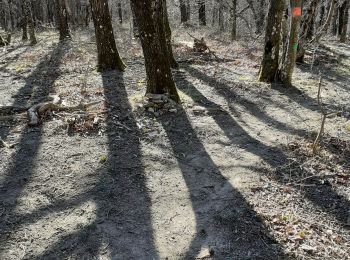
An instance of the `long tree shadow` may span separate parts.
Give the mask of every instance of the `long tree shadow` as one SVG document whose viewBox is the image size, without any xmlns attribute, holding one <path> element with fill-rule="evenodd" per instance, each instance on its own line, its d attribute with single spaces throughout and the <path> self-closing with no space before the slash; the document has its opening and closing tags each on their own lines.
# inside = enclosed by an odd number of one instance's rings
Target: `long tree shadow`
<svg viewBox="0 0 350 260">
<path fill-rule="evenodd" d="M 16 61 L 17 61 L 17 60 L 23 53 L 27 52 L 30 48 L 31 47 L 27 47 L 25 48 L 14 56 L 12 57 L 7 58 L 6 61 L 0 62 L 0 65 L 2 65 L 0 68 L 0 72 L 7 67 L 12 63 Z"/>
<path fill-rule="evenodd" d="M 52 51 L 52 53 L 44 57 L 43 61 L 40 62 L 35 69 L 25 80 L 25 84 L 18 91 L 14 96 L 15 100 L 12 107 L 28 107 L 34 104 L 48 99 L 50 93 L 53 89 L 53 85 L 55 81 L 60 75 L 59 65 L 64 54 L 70 47 L 69 42 L 65 43 L 59 43 L 57 47 Z M 7 136 L 11 129 L 12 128 L 0 128 L 0 137 L 5 140 Z"/>
<path fill-rule="evenodd" d="M 74 200 L 66 201 L 66 207 L 72 207 L 83 201 L 93 201 L 96 205 L 96 220 L 74 233 L 61 237 L 57 243 L 51 245 L 39 256 L 34 259 L 64 259 L 68 257 L 75 257 L 79 259 L 97 259 L 102 242 L 107 240 L 108 247 L 112 259 L 158 259 L 153 237 L 150 209 L 150 199 L 147 193 L 145 176 L 141 156 L 139 137 L 139 131 L 131 111 L 126 92 L 122 74 L 114 71 L 102 73 L 103 84 L 108 112 L 106 120 L 107 124 L 108 152 L 107 166 L 100 168 L 98 183 L 85 193 Z M 65 202 L 62 201 L 53 206 L 53 210 L 59 210 Z M 121 124 L 126 127 L 122 130 L 117 126 Z M 45 214 L 45 210 L 41 209 L 39 213 Z"/>
<path fill-rule="evenodd" d="M 241 194 L 230 183 L 210 157 L 191 125 L 185 111 L 182 108 L 178 116 L 162 117 L 157 120 L 162 123 L 175 155 L 182 155 L 183 159 L 178 159 L 178 163 L 190 194 L 192 205 L 196 219 L 196 234 L 184 259 L 194 259 L 203 248 L 209 248 L 210 253 L 212 254 L 211 259 L 277 259 L 281 258 L 286 259 L 280 246 L 270 237 L 267 229 L 261 222 L 254 211 Z"/>
<path fill-rule="evenodd" d="M 0 187 L 0 199 L 7 213 L 0 216 L 0 226 L 2 227 L 0 231 L 0 255 L 4 253 L 7 234 L 13 227 L 12 218 L 22 191 L 33 174 L 35 164 L 35 160 L 40 146 L 42 131 L 41 127 L 34 128 L 24 127 L 21 133 L 21 137 L 15 155 L 13 156 L 11 165 Z M 64 44 L 59 44 L 53 51 L 51 55 L 47 56 L 36 68 L 32 74 L 27 78 L 24 86 L 18 91 L 14 106 L 26 106 L 47 98 L 49 94 L 53 89 L 54 83 L 60 74 L 59 67 L 63 54 L 68 46 Z M 13 127 L 8 127 L 4 129 L 0 128 L 0 136 L 5 139 Z"/>
<path fill-rule="evenodd" d="M 283 150 L 277 147 L 271 147 L 252 137 L 237 123 L 229 113 L 221 109 L 219 105 L 209 100 L 186 79 L 178 75 L 177 80 L 177 86 L 192 98 L 197 103 L 207 108 L 209 112 L 208 114 L 212 117 L 225 134 L 227 138 L 229 138 L 232 144 L 237 145 L 248 152 L 258 156 L 268 165 L 273 168 L 276 168 L 288 162 L 288 158 L 283 151 Z M 348 213 L 350 210 L 350 202 L 345 197 L 338 194 L 331 186 L 320 184 L 305 188 L 304 193 L 305 198 L 311 201 L 316 206 L 332 216 L 342 225 L 347 228 L 350 228 L 349 224 Z M 275 180 L 286 185 L 287 181 L 280 175 L 273 175 Z M 209 108 L 217 108 L 214 110 Z"/>
<path fill-rule="evenodd" d="M 249 100 L 243 96 L 238 94 L 231 88 L 226 84 L 219 81 L 194 68 L 190 66 L 185 65 L 183 66 L 190 75 L 203 81 L 210 87 L 214 88 L 217 93 L 226 99 L 229 104 L 233 104 L 230 107 L 231 111 L 235 112 L 233 107 L 238 104 L 244 107 L 249 113 L 268 125 L 273 125 L 273 127 L 281 131 L 296 134 L 303 137 L 307 136 L 309 134 L 306 130 L 302 129 L 298 129 L 294 127 L 281 122 L 272 117 L 265 112 L 262 107 Z M 234 114 L 238 115 L 237 113 Z"/>
<path fill-rule="evenodd" d="M 311 74 L 317 74 L 321 73 L 323 78 L 336 86 L 341 89 L 345 91 L 350 91 L 349 83 L 349 79 L 348 75 L 344 72 L 338 71 L 340 66 L 344 67 L 345 70 L 349 71 L 350 65 L 343 63 L 344 58 L 350 60 L 350 57 L 335 51 L 331 49 L 324 45 L 322 45 L 317 51 L 316 56 L 320 56 L 313 63 L 313 68 L 311 68 L 311 64 L 304 63 L 298 64 L 298 67 L 301 71 L 310 73 Z"/>
</svg>

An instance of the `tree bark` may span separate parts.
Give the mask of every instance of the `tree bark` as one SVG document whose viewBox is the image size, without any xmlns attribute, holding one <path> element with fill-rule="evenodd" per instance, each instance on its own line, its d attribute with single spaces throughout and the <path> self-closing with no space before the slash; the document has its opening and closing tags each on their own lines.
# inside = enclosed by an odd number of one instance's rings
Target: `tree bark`
<svg viewBox="0 0 350 260">
<path fill-rule="evenodd" d="M 220 31 L 224 31 L 224 6 L 222 1 L 220 0 L 219 2 L 218 15 L 218 19 L 219 27 Z"/>
<path fill-rule="evenodd" d="M 342 31 L 340 33 L 340 41 L 341 43 L 345 43 L 346 41 L 348 28 L 349 16 L 350 1 L 348 0 L 346 0 L 345 3 L 345 5 L 343 17 L 342 22 L 343 20 L 342 29 L 341 27 Z"/>
<path fill-rule="evenodd" d="M 122 4 L 120 3 L 118 3 L 118 9 L 119 23 L 122 24 L 123 24 L 123 15 Z"/>
<path fill-rule="evenodd" d="M 204 26 L 206 26 L 206 10 L 205 1 L 203 0 L 199 0 L 198 4 L 199 12 L 198 10 L 199 18 L 199 25 Z"/>
<path fill-rule="evenodd" d="M 325 9 L 326 9 L 324 5 L 325 4 L 323 4 L 320 9 L 320 16 L 318 26 L 320 27 L 322 26 L 325 14 Z"/>
<path fill-rule="evenodd" d="M 185 0 L 180 0 L 180 13 L 181 23 L 186 23 L 188 20 L 187 8 L 186 5 Z"/>
<path fill-rule="evenodd" d="M 341 4 L 339 8 L 337 9 L 339 9 L 338 22 L 338 31 L 337 31 L 339 35 L 340 35 L 343 29 L 344 16 L 346 4 L 345 0 L 343 3 L 344 4 Z"/>
<path fill-rule="evenodd" d="M 68 24 L 68 15 L 66 7 L 66 1 L 64 0 L 56 0 L 58 15 L 59 29 L 60 37 L 60 41 L 62 41 L 66 39 L 71 39 L 71 37 Z"/>
<path fill-rule="evenodd" d="M 290 0 L 290 8 L 292 12 L 292 16 L 289 36 L 286 57 L 284 61 L 278 74 L 279 81 L 288 86 L 292 85 L 292 77 L 295 65 L 297 53 L 299 33 L 298 33 L 300 28 L 302 8 L 302 0 Z"/>
<path fill-rule="evenodd" d="M 23 16 L 20 23 L 21 23 L 22 31 L 22 41 L 27 41 L 28 39 L 27 21 L 25 14 L 25 9 L 23 1 L 21 5 L 22 12 L 22 16 Z"/>
<path fill-rule="evenodd" d="M 237 0 L 232 0 L 231 15 L 231 41 L 232 41 L 236 40 L 237 36 Z"/>
<path fill-rule="evenodd" d="M 190 21 L 191 17 L 191 7 L 190 0 L 186 0 L 187 14 L 187 22 Z"/>
<path fill-rule="evenodd" d="M 31 5 L 29 0 L 23 0 L 24 6 L 24 15 L 26 22 L 28 26 L 30 39 L 30 43 L 31 45 L 35 45 L 37 42 L 35 34 L 33 17 L 31 9 Z"/>
<path fill-rule="evenodd" d="M 257 29 L 258 33 L 261 33 L 261 31 L 264 27 L 265 14 L 264 11 L 264 4 L 265 0 L 259 0 L 259 15 L 258 13 L 259 21 L 259 28 Z"/>
<path fill-rule="evenodd" d="M 167 5 L 166 0 L 163 0 L 163 13 L 164 27 L 166 39 L 167 51 L 168 57 L 171 67 L 172 68 L 177 69 L 179 66 L 175 58 L 174 57 L 172 46 L 172 35 L 171 28 L 169 22 L 168 16 Z"/>
<path fill-rule="evenodd" d="M 316 9 L 319 2 L 319 0 L 312 0 L 303 18 L 299 40 L 297 52 L 297 55 L 296 62 L 303 63 L 305 54 L 305 49 L 304 45 L 305 45 L 307 40 L 311 40 L 313 36 L 314 30 L 314 26 L 316 14 Z"/>
<path fill-rule="evenodd" d="M 98 56 L 98 64 L 97 66 L 99 71 L 110 70 L 116 69 L 124 72 L 125 67 L 126 67 L 119 55 L 119 53 L 117 49 L 112 25 L 108 5 L 108 0 L 90 0 L 92 14 L 95 30 L 97 48 Z"/>
<path fill-rule="evenodd" d="M 336 36 L 338 32 L 338 24 L 337 26 L 338 19 L 340 8 L 341 7 L 336 7 L 334 13 L 332 20 L 331 33 L 334 36 Z"/>
<path fill-rule="evenodd" d="M 281 26 L 285 3 L 284 0 L 271 0 L 270 2 L 265 32 L 265 44 L 263 57 L 260 69 L 259 77 L 259 81 L 272 83 L 274 81 L 276 73 L 278 69 L 279 61 L 279 50 L 281 34 Z"/>
<path fill-rule="evenodd" d="M 167 48 L 164 24 L 163 7 L 164 1 L 156 0 L 145 0 L 141 1 L 137 0 L 131 0 L 133 12 L 135 16 L 139 29 L 140 37 L 144 55 L 147 78 L 147 88 L 146 92 L 152 94 L 163 94 L 168 93 L 171 99 L 179 103 L 179 98 L 173 78 L 167 53 L 168 52 Z"/>
<path fill-rule="evenodd" d="M 314 41 L 318 42 L 320 40 L 324 33 L 326 33 L 331 23 L 331 22 L 335 8 L 337 1 L 338 0 L 331 0 L 328 13 L 327 16 L 327 18 L 324 24 L 323 25 L 320 30 L 312 41 L 314 42 Z"/>
</svg>

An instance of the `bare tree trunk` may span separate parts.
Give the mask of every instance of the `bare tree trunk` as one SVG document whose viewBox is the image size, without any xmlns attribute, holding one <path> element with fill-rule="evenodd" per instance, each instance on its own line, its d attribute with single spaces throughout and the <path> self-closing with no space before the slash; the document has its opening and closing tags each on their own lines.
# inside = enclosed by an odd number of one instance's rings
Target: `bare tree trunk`
<svg viewBox="0 0 350 260">
<path fill-rule="evenodd" d="M 340 41 L 341 43 L 345 43 L 347 37 L 346 37 L 348 29 L 349 16 L 349 12 L 350 4 L 349 0 L 345 0 L 345 4 L 344 13 L 342 21 L 343 21 L 342 30 L 340 33 Z"/>
<path fill-rule="evenodd" d="M 335 7 L 335 8 L 332 20 L 331 26 L 331 30 L 330 30 L 332 35 L 335 36 L 337 35 L 338 31 L 338 24 L 337 26 L 338 19 L 340 8 L 341 7 Z"/>
<path fill-rule="evenodd" d="M 285 2 L 284 0 L 280 0 L 276 1 L 272 0 L 270 2 L 265 32 L 265 44 L 263 57 L 260 69 L 259 77 L 259 81 L 272 83 L 274 80 L 278 69 L 279 61 L 279 50 L 281 34 L 281 26 L 282 18 L 284 10 Z"/>
<path fill-rule="evenodd" d="M 219 4 L 218 15 L 218 19 L 219 27 L 220 31 L 224 31 L 224 6 L 222 1 L 220 0 Z"/>
<path fill-rule="evenodd" d="M 338 22 L 338 31 L 337 31 L 339 35 L 340 35 L 343 30 L 344 16 L 346 4 L 346 1 L 344 1 L 343 4 L 341 4 L 339 8 L 337 9 L 339 9 Z"/>
<path fill-rule="evenodd" d="M 21 21 L 22 33 L 22 41 L 27 41 L 28 39 L 27 23 L 27 19 L 26 19 L 24 3 L 22 2 L 21 6 L 22 12 L 22 16 L 23 16 Z"/>
<path fill-rule="evenodd" d="M 287 53 L 288 45 L 288 38 L 289 30 L 288 26 L 289 16 L 289 12 L 288 8 L 286 8 L 282 19 L 282 26 L 281 30 L 282 40 L 282 51 L 281 58 L 279 64 L 283 64 L 285 62 Z"/>
<path fill-rule="evenodd" d="M 139 36 L 139 30 L 136 17 L 135 18 L 135 14 L 133 10 L 132 11 L 132 18 L 133 30 L 133 34 L 135 38 L 138 38 Z"/>
<path fill-rule="evenodd" d="M 95 30 L 97 48 L 98 56 L 98 70 L 100 71 L 112 69 L 117 69 L 123 71 L 126 67 L 119 55 L 119 53 L 117 49 L 112 25 L 108 5 L 108 0 L 90 0 L 92 14 Z"/>
<path fill-rule="evenodd" d="M 335 8 L 335 6 L 337 2 L 337 0 L 331 0 L 329 10 L 327 16 L 327 18 L 325 22 L 321 28 L 320 30 L 312 41 L 314 41 L 318 42 L 321 38 L 325 32 L 327 32 L 328 29 L 331 23 L 331 22 Z"/>
<path fill-rule="evenodd" d="M 164 23 L 164 27 L 166 39 L 167 50 L 168 58 L 172 69 L 173 68 L 178 68 L 179 66 L 177 62 L 174 57 L 172 46 L 172 35 L 171 28 L 169 22 L 168 16 L 167 5 L 166 0 L 163 0 L 163 11 Z"/>
<path fill-rule="evenodd" d="M 68 25 L 68 15 L 66 7 L 66 3 L 65 0 L 56 0 L 58 14 L 59 30 L 60 36 L 60 40 L 62 41 L 66 39 L 70 39 L 71 38 Z"/>
<path fill-rule="evenodd" d="M 186 5 L 185 0 L 180 0 L 180 11 L 181 23 L 186 23 L 188 20 L 187 8 Z"/>
<path fill-rule="evenodd" d="M 286 59 L 284 61 L 278 74 L 279 81 L 288 86 L 292 85 L 292 77 L 295 65 L 298 46 L 299 31 L 300 27 L 302 11 L 302 0 L 290 0 L 290 5 L 292 13 L 292 16 L 289 37 L 288 42 L 288 46 L 286 55 Z"/>
<path fill-rule="evenodd" d="M 206 8 L 205 1 L 203 0 L 199 0 L 198 4 L 199 12 L 198 11 L 199 17 L 199 25 L 204 26 L 206 26 Z"/>
<path fill-rule="evenodd" d="M 303 63 L 304 61 L 305 49 L 304 45 L 306 44 L 306 41 L 312 39 L 314 30 L 314 25 L 316 14 L 316 9 L 319 2 L 319 0 L 312 0 L 308 8 L 306 13 L 303 18 L 302 27 L 300 34 L 298 47 L 297 51 L 297 55 L 296 62 Z"/>
<path fill-rule="evenodd" d="M 231 15 L 231 39 L 232 41 L 236 40 L 237 36 L 237 0 L 232 0 Z"/>
<path fill-rule="evenodd" d="M 262 33 L 261 32 L 264 27 L 264 22 L 265 18 L 264 7 L 265 0 L 259 0 L 259 11 L 258 15 L 259 19 L 259 26 L 258 33 Z"/>
<path fill-rule="evenodd" d="M 120 3 L 118 3 L 118 9 L 119 23 L 122 24 L 123 24 L 123 15 L 122 4 Z"/>
<path fill-rule="evenodd" d="M 35 45 L 37 42 L 34 29 L 34 23 L 31 9 L 31 5 L 29 0 L 23 0 L 24 6 L 24 14 L 26 21 L 28 25 L 30 39 L 30 43 L 31 45 Z"/>
<path fill-rule="evenodd" d="M 187 11 L 186 9 L 187 15 L 187 22 L 190 21 L 191 17 L 191 7 L 190 0 L 186 0 L 186 5 Z"/>
<path fill-rule="evenodd" d="M 85 26 L 88 27 L 89 26 L 90 18 L 90 6 L 88 5 L 86 5 L 86 11 L 85 22 Z"/>
<path fill-rule="evenodd" d="M 264 25 L 260 24 L 259 17 L 258 15 L 255 7 L 254 4 L 255 1 L 253 0 L 247 0 L 248 3 L 250 8 L 251 9 L 253 14 L 254 20 L 256 27 L 256 33 L 259 34 L 260 34 L 263 27 L 262 26 Z"/>
<path fill-rule="evenodd" d="M 131 0 L 132 7 L 139 29 L 140 37 L 144 55 L 147 78 L 147 93 L 156 94 L 160 94 L 169 93 L 170 97 L 177 102 L 179 102 L 179 98 L 173 78 L 167 53 L 168 52 L 167 48 L 164 25 L 163 6 L 164 2 L 156 0 L 145 0 L 141 1 L 137 0 Z"/>
<path fill-rule="evenodd" d="M 320 16 L 318 26 L 321 27 L 324 21 L 325 11 L 326 8 L 325 7 L 323 3 L 320 9 Z"/>
</svg>

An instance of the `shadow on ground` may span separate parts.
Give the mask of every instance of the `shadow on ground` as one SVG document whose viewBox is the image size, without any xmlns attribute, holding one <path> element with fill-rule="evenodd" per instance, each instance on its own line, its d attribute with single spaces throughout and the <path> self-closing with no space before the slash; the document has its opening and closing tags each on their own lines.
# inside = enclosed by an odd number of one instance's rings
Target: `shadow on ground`
<svg viewBox="0 0 350 260">
<path fill-rule="evenodd" d="M 8 171 L 0 187 L 0 199 L 2 206 L 6 212 L 0 216 L 0 226 L 2 227 L 0 231 L 0 255 L 4 253 L 6 240 L 16 225 L 14 221 L 15 210 L 19 199 L 24 188 L 30 180 L 33 173 L 36 162 L 36 158 L 40 145 L 42 137 L 42 127 L 36 128 L 25 127 L 22 131 L 18 147 Z M 55 81 L 60 75 L 59 66 L 62 57 L 66 50 L 70 46 L 59 44 L 53 51 L 51 55 L 47 56 L 36 68 L 33 72 L 27 79 L 24 86 L 17 93 L 14 106 L 26 106 L 38 101 L 48 98 L 49 93 L 53 90 L 53 85 Z M 5 139 L 14 127 L 4 127 L 0 129 L 0 138 Z"/>
<path fill-rule="evenodd" d="M 106 98 L 106 105 L 108 109 L 107 119 L 108 157 L 107 161 L 95 175 L 99 175 L 97 183 L 84 193 L 74 198 L 54 202 L 50 206 L 39 209 L 35 212 L 28 215 L 22 215 L 17 221 L 17 226 L 36 221 L 54 212 L 73 207 L 88 201 L 94 202 L 96 206 L 96 217 L 94 221 L 73 233 L 64 235 L 54 244 L 48 244 L 46 250 L 40 255 L 32 255 L 30 259 L 66 259 L 72 257 L 78 259 L 93 259 L 102 254 L 110 255 L 114 259 L 158 259 L 153 239 L 153 232 L 150 214 L 150 201 L 146 188 L 144 172 L 141 158 L 138 128 L 132 115 L 128 101 L 122 74 L 113 71 L 102 74 L 103 85 Z M 32 166 L 35 155 L 30 162 L 21 163 L 21 167 L 27 168 Z M 122 131 L 115 126 L 118 121 L 127 127 Z M 13 226 L 10 230 L 15 233 Z M 21 193 L 17 192 L 17 197 Z M 38 146 L 33 148 L 37 150 Z"/>
<path fill-rule="evenodd" d="M 207 98 L 190 82 L 182 75 L 179 73 L 176 77 L 178 83 L 178 87 L 193 99 L 198 104 L 208 109 L 208 111 L 216 111 L 214 112 L 209 112 L 209 114 L 230 140 L 233 145 L 237 145 L 248 152 L 258 156 L 270 167 L 275 169 L 289 162 L 288 158 L 282 149 L 277 147 L 269 147 L 253 137 L 245 130 L 236 121 L 229 113 L 222 109 L 221 110 L 219 105 L 211 101 Z M 348 215 L 350 211 L 350 202 L 344 197 L 340 195 L 330 186 L 320 183 L 307 187 L 304 191 L 305 198 L 309 200 L 317 207 L 321 209 L 325 212 L 331 215 L 342 225 L 346 228 L 350 228 Z M 194 76 L 214 88 L 219 88 L 218 93 L 220 90 L 220 85 L 216 81 L 191 67 L 185 67 L 189 74 Z M 287 180 L 281 175 L 273 175 L 274 180 L 287 185 Z M 260 116 L 261 114 L 257 112 L 256 116 Z M 210 110 L 210 108 L 218 108 L 214 110 Z"/>
<path fill-rule="evenodd" d="M 203 248 L 209 248 L 209 252 L 212 254 L 211 259 L 277 259 L 281 257 L 286 258 L 280 245 L 270 237 L 267 229 L 261 222 L 254 211 L 248 204 L 240 193 L 230 183 L 222 174 L 209 155 L 193 129 L 185 111 L 182 108 L 180 112 L 177 116 L 163 116 L 159 120 L 165 130 L 173 150 L 174 154 L 179 155 L 185 159 L 178 159 L 178 163 L 190 194 L 190 196 L 196 219 L 196 234 L 184 259 L 194 259 Z M 201 170 L 195 169 L 186 162 L 186 158 L 191 158 L 195 156 L 200 159 L 195 162 L 200 165 Z"/>
</svg>

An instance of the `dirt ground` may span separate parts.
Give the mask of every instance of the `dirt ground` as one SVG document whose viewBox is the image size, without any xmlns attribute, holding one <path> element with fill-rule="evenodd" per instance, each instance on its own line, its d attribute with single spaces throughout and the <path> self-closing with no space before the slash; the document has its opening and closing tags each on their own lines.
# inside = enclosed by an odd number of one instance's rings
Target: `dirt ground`
<svg viewBox="0 0 350 260">
<path fill-rule="evenodd" d="M 350 259 L 350 50 L 350 46 L 330 40 L 324 41 L 313 56 L 313 48 L 308 49 L 305 64 L 299 64 L 294 75 L 294 87 L 258 83 L 257 78 L 261 53 L 261 39 L 244 38 L 234 43 L 225 42 L 225 37 L 204 34 L 208 44 L 221 60 L 209 54 L 199 55 L 191 51 L 191 38 L 182 31 L 174 32 L 176 56 L 180 63 L 180 69 L 173 72 L 182 101 L 181 105 L 170 111 L 154 108 L 144 108 L 145 72 L 139 43 L 121 31 L 117 42 L 121 55 L 128 67 L 124 74 L 114 71 L 99 73 L 95 69 L 96 55 L 93 32 L 75 32 L 73 42 L 59 43 L 57 32 L 44 32 L 37 36 L 41 40 L 34 48 L 18 41 L 0 53 L 0 111 L 9 106 L 24 108 L 50 99 L 52 95 L 59 95 L 63 105 L 93 104 L 85 111 L 59 111 L 47 113 L 39 127 L 28 127 L 26 114 L 15 110 L 0 116 L 0 136 L 4 143 L 0 149 L 0 259 L 301 259 Z M 324 77 L 322 95 L 327 111 L 337 112 L 326 121 L 325 135 L 319 154 L 311 155 L 311 144 L 320 127 L 321 116 L 317 102 L 319 72 Z"/>
</svg>

